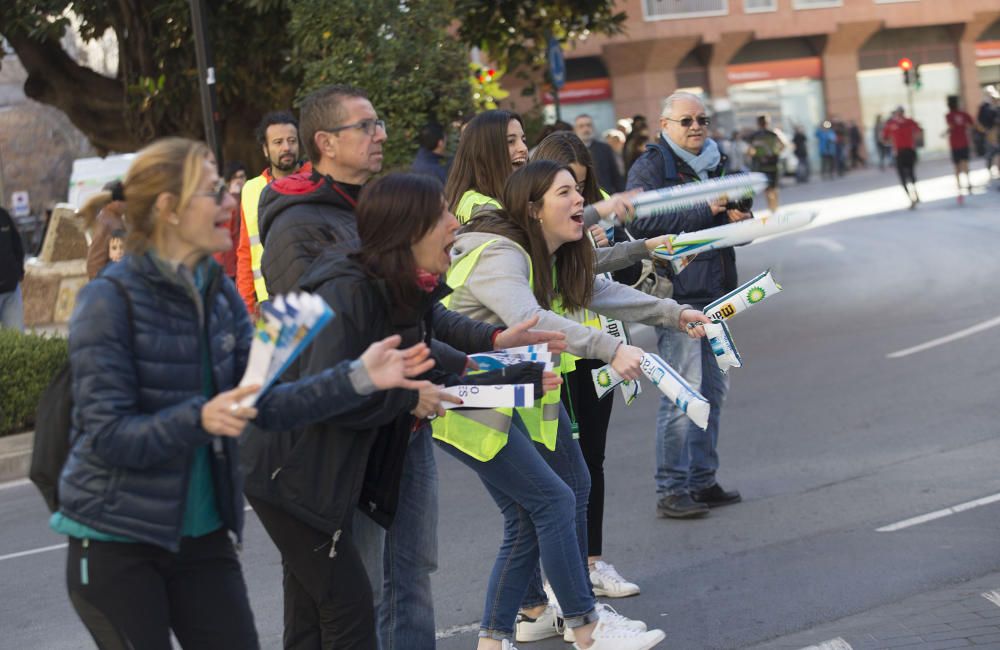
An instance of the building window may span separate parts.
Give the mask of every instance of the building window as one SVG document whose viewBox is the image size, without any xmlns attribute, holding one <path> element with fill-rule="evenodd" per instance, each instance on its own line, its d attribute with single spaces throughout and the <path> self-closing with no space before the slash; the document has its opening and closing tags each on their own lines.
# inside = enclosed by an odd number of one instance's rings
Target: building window
<svg viewBox="0 0 1000 650">
<path fill-rule="evenodd" d="M 645 20 L 679 19 L 710 16 L 728 15 L 728 0 L 644 0 L 643 5 Z"/>
<path fill-rule="evenodd" d="M 839 7 L 843 5 L 843 0 L 793 0 L 793 8 L 797 10 L 804 9 L 826 8 L 833 7 Z"/>
<path fill-rule="evenodd" d="M 744 12 L 749 13 L 772 12 L 777 10 L 777 0 L 744 0 Z"/>
</svg>

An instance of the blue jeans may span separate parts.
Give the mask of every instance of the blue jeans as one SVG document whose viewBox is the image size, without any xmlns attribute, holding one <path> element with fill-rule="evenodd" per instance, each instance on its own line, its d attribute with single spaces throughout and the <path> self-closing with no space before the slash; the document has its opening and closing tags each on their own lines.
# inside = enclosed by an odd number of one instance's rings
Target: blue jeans
<svg viewBox="0 0 1000 650">
<path fill-rule="evenodd" d="M 355 539 L 370 579 L 376 607 L 378 641 L 380 650 L 434 650 L 436 640 L 430 574 L 437 569 L 438 480 L 430 427 L 425 425 L 411 434 L 402 474 L 397 512 L 387 532 L 358 510 L 354 518 Z"/>
<path fill-rule="evenodd" d="M 707 428 L 704 432 L 667 398 L 662 398 L 657 419 L 657 438 L 656 447 L 657 467 L 655 476 L 657 492 L 662 496 L 683 494 L 711 487 L 716 481 L 715 477 L 719 464 L 717 448 L 720 413 L 728 393 L 729 379 L 718 367 L 707 338 L 693 339 L 683 332 L 674 329 L 657 327 L 659 355 L 709 401 L 711 409 Z"/>
<path fill-rule="evenodd" d="M 491 461 L 481 462 L 446 444 L 441 444 L 442 449 L 476 472 L 504 516 L 504 536 L 488 584 L 480 636 L 495 639 L 513 638 L 516 613 L 537 570 L 539 557 L 563 610 L 566 624 L 574 628 L 596 621 L 595 602 L 586 568 L 586 513 L 590 484 L 588 471 L 578 444 L 572 438 L 571 425 L 565 410 L 561 409 L 556 452 L 540 452 L 516 417 L 512 424 L 506 445 Z M 539 604 L 547 602 L 543 595 Z"/>
<path fill-rule="evenodd" d="M 5 293 L 0 293 L 0 327 L 4 327 L 23 331 L 23 306 L 21 285 L 19 283 L 13 291 Z"/>
</svg>

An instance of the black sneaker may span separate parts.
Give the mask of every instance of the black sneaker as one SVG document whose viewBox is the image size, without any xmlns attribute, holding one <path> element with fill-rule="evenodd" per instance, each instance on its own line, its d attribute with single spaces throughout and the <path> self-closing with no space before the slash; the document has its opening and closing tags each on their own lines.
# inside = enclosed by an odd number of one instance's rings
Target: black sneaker
<svg viewBox="0 0 1000 650">
<path fill-rule="evenodd" d="M 738 491 L 726 491 L 717 483 L 705 489 L 692 492 L 691 497 L 693 501 L 706 506 L 710 508 L 723 506 L 741 502 L 742 498 Z"/>
<path fill-rule="evenodd" d="M 657 503 L 657 515 L 662 518 L 674 518 L 683 519 L 701 517 L 709 513 L 709 507 L 701 503 L 698 503 L 692 500 L 691 495 L 684 493 L 685 494 L 669 495 L 665 496 L 659 499 Z"/>
</svg>

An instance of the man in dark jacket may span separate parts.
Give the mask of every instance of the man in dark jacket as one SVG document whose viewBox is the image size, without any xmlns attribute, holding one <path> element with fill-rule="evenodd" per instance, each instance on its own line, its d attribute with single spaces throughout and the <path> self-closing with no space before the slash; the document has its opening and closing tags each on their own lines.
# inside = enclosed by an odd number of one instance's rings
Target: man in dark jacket
<svg viewBox="0 0 1000 650">
<path fill-rule="evenodd" d="M 312 162 L 312 171 L 276 180 L 263 191 L 260 202 L 260 231 L 264 249 L 261 265 L 269 295 L 279 295 L 300 287 L 306 273 L 321 254 L 338 244 L 358 239 L 355 208 L 362 187 L 382 166 L 382 146 L 386 139 L 386 127 L 362 89 L 335 84 L 316 91 L 305 99 L 300 110 L 300 135 Z M 416 650 L 434 646 L 433 604 L 430 594 L 430 573 L 437 568 L 436 520 L 437 504 L 436 469 L 429 425 L 415 431 L 406 450 L 400 488 L 395 493 L 376 495 L 363 491 L 359 503 L 364 507 L 354 519 L 352 532 L 372 583 L 378 614 L 380 644 L 386 650 L 396 647 Z M 467 353 L 563 338 L 550 332 L 526 331 L 522 325 L 503 330 L 469 319 L 436 303 L 432 308 L 432 327 L 436 338 L 431 345 L 439 370 L 462 375 L 467 363 Z M 291 496 L 270 492 L 267 486 L 247 481 L 247 494 L 295 511 L 309 504 L 287 502 Z M 371 473 L 392 464 L 392 459 L 370 457 L 364 483 L 371 486 L 380 483 Z M 309 616 L 306 608 L 286 600 L 286 626 L 289 614 Z M 373 455 L 392 448 L 379 438 L 373 444 Z M 386 576 L 383 602 L 383 548 Z M 291 623 L 307 627 L 311 622 L 299 620 Z M 379 526 L 391 523 L 387 535 Z M 389 431 L 382 431 L 379 437 L 393 434 Z M 299 500 L 312 498 L 303 492 Z"/>
<path fill-rule="evenodd" d="M 709 508 L 738 502 L 741 498 L 738 492 L 724 490 L 715 480 L 718 464 L 717 445 L 720 411 L 728 391 L 728 377 L 719 370 L 707 339 L 690 339 L 683 333 L 657 327 L 659 355 L 710 401 L 711 413 L 707 430 L 703 431 L 695 425 L 669 400 L 663 399 L 657 422 L 657 511 L 660 516 L 674 518 L 698 517 L 707 514 Z M 703 103 L 696 95 L 679 91 L 666 99 L 661 118 L 661 134 L 634 163 L 629 172 L 627 188 L 649 190 L 716 177 L 724 173 L 726 161 L 714 141 L 707 137 L 708 118 Z M 728 248 L 700 254 L 681 272 L 673 278 L 675 300 L 702 309 L 710 302 L 736 288 L 737 280 L 734 250 Z M 628 228 L 637 237 L 649 237 L 671 233 L 690 232 L 743 219 L 751 215 L 719 204 L 700 206 L 689 211 L 639 219 Z"/>
<path fill-rule="evenodd" d="M 581 114 L 574 120 L 574 131 L 589 149 L 593 160 L 595 170 L 600 187 L 609 193 L 616 193 L 624 190 L 624 182 L 618 167 L 615 154 L 610 145 L 594 137 L 594 125 L 593 120 L 588 114 Z"/>
<path fill-rule="evenodd" d="M 4 327 L 23 330 L 23 303 L 20 283 L 24 275 L 24 252 L 21 237 L 11 216 L 6 210 L 0 207 L 0 327 Z"/>
<path fill-rule="evenodd" d="M 411 165 L 411 171 L 424 174 L 430 175 L 436 178 L 444 185 L 447 180 L 449 165 L 445 157 L 446 149 L 444 128 L 438 123 L 428 123 L 422 127 L 418 140 L 420 146 Z"/>
</svg>

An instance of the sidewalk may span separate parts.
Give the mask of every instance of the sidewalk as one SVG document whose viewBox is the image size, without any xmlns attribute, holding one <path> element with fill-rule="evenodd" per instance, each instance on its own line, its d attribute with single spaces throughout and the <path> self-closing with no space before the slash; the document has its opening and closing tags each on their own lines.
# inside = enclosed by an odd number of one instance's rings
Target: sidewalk
<svg viewBox="0 0 1000 650">
<path fill-rule="evenodd" d="M 932 650 L 967 647 L 1000 649 L 1000 573 L 994 573 L 958 585 L 912 597 L 891 605 L 822 625 L 807 631 L 784 636 L 753 647 L 749 650 L 875 650 L 880 649 L 907 650 Z"/>
</svg>

